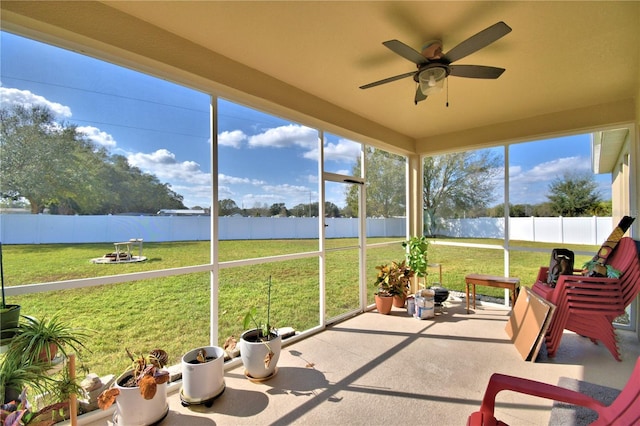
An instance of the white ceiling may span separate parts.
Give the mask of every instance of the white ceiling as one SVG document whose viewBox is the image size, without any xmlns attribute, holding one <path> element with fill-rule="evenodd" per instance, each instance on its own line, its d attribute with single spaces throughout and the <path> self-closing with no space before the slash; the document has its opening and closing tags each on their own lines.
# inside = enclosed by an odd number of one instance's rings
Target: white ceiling
<svg viewBox="0 0 640 426">
<path fill-rule="evenodd" d="M 326 120 L 342 116 L 347 124 L 363 117 L 356 132 L 366 133 L 367 121 L 383 126 L 368 135 L 382 140 L 385 131 L 390 134 L 387 142 L 408 140 L 417 151 L 427 151 L 429 144 L 442 140 L 468 139 L 487 132 L 497 140 L 515 139 L 528 135 L 546 135 L 571 127 L 590 126 L 579 120 L 570 124 L 575 111 L 590 107 L 592 112 L 616 110 L 622 121 L 634 116 L 634 100 L 640 93 L 640 2 L 561 1 L 537 2 L 384 2 L 380 1 L 326 2 L 300 1 L 281 2 L 179 1 L 106 1 L 106 5 L 166 31 L 245 66 L 242 73 L 224 84 L 245 92 L 252 92 L 251 81 L 262 82 L 265 75 L 283 83 L 281 94 L 269 100 Z M 416 66 L 381 45 L 384 40 L 398 39 L 418 50 L 425 40 L 442 38 L 445 52 L 464 40 L 498 21 L 505 21 L 513 31 L 489 46 L 455 63 L 506 67 L 505 73 L 496 81 L 448 77 L 448 108 L 446 90 L 414 106 L 415 83 L 409 78 L 365 90 L 358 89 L 363 84 L 414 70 Z M 68 24 L 70 31 L 84 31 L 92 40 L 82 41 L 99 50 L 99 42 L 109 43 L 116 36 L 99 29 L 112 15 L 102 13 L 94 22 Z M 2 1 L 2 8 L 34 16 L 34 7 L 18 2 Z M 23 25 L 31 23 L 9 14 L 6 20 Z M 58 9 L 67 14 L 86 6 Z M 258 87 L 251 95 L 265 97 Z M 211 58 L 211 69 L 220 63 Z M 88 10 L 76 20 L 87 18 Z M 37 20 L 55 19 L 42 15 Z M 615 115 L 604 120 L 618 121 Z"/>
</svg>

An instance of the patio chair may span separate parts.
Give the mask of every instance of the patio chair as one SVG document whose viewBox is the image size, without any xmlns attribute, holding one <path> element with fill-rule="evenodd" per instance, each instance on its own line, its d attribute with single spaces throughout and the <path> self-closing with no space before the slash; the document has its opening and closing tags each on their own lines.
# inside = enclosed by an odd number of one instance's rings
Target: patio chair
<svg viewBox="0 0 640 426">
<path fill-rule="evenodd" d="M 635 298 L 640 290 L 640 262 L 635 241 L 628 237 L 623 237 L 609 258 L 608 264 L 622 272 L 620 278 L 587 277 L 582 275 L 561 275 L 554 289 L 546 284 L 546 274 L 548 268 L 540 268 L 537 281 L 531 290 L 556 306 L 555 312 L 545 337 L 548 356 L 553 358 L 559 346 L 565 329 L 589 338 L 596 344 L 599 339 L 605 345 L 616 359 L 620 361 L 614 328 L 612 323 L 615 318 L 623 314 L 625 309 Z"/>
<path fill-rule="evenodd" d="M 607 406 L 601 402 L 585 394 L 561 387 L 527 379 L 495 373 L 491 377 L 485 392 L 479 411 L 473 413 L 468 417 L 467 426 L 474 426 L 507 425 L 499 420 L 494 417 L 496 395 L 501 391 L 506 390 L 535 396 L 589 408 L 598 414 L 597 420 L 590 424 L 595 426 L 610 425 L 633 425 L 640 424 L 640 357 L 639 357 L 629 380 L 622 391 L 611 405 Z"/>
</svg>

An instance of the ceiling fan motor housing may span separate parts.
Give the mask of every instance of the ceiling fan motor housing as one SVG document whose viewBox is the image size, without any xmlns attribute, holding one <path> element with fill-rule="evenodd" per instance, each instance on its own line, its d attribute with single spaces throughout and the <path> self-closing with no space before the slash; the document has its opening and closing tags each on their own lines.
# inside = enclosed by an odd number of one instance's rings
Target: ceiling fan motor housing
<svg viewBox="0 0 640 426">
<path fill-rule="evenodd" d="M 414 76 L 414 80 L 420 85 L 420 89 L 423 94 L 427 96 L 440 92 L 443 88 L 444 81 L 450 73 L 450 67 L 444 64 L 438 63 L 429 63 L 429 64 L 422 66 Z"/>
</svg>

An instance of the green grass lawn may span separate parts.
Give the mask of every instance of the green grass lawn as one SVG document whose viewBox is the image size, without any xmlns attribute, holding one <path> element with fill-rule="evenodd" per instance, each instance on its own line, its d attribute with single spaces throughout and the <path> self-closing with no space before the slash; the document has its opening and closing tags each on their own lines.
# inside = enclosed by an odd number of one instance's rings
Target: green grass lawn
<svg viewBox="0 0 640 426">
<path fill-rule="evenodd" d="M 319 325 L 319 259 L 314 257 L 255 265 L 221 269 L 219 273 L 219 293 L 212 298 L 209 272 L 195 273 L 86 288 L 54 291 L 11 297 L 6 302 L 21 305 L 23 314 L 42 318 L 60 310 L 74 326 L 88 328 L 93 332 L 86 346 L 92 351 L 81 354 L 83 362 L 90 371 L 100 374 L 121 373 L 129 364 L 124 347 L 138 353 L 159 347 L 169 351 L 172 363 L 178 363 L 182 354 L 198 346 L 209 345 L 210 301 L 216 301 L 219 307 L 219 345 L 231 334 L 238 338 L 242 330 L 242 319 L 249 308 L 256 306 L 261 316 L 266 317 L 267 287 L 268 277 L 272 277 L 271 323 L 275 326 L 291 326 L 300 331 Z M 3 250 L 5 285 L 13 286 L 207 264 L 210 257 L 210 241 L 193 242 L 145 243 L 143 255 L 148 256 L 147 262 L 112 265 L 92 264 L 90 260 L 112 250 L 109 244 L 4 245 Z M 464 291 L 464 275 L 472 272 L 503 275 L 503 251 L 432 244 L 429 249 L 429 261 L 442 264 L 442 285 L 452 290 Z M 326 257 L 326 308 L 328 318 L 334 317 L 358 307 L 358 257 L 356 248 L 343 251 L 329 251 Z M 220 262 L 317 250 L 318 240 L 254 240 L 250 241 L 220 241 Z M 520 242 L 511 242 L 513 246 L 544 248 L 544 253 L 512 251 L 509 276 L 520 277 L 522 285 L 529 286 L 534 282 L 539 266 L 548 264 L 551 249 L 560 246 L 577 251 L 595 252 L 598 247 Z M 367 279 L 368 301 L 373 302 L 375 266 L 393 260 L 402 260 L 404 252 L 400 244 L 367 249 Z M 357 239 L 328 240 L 328 248 L 357 246 Z M 477 293 L 502 297 L 504 290 L 479 286 Z M 428 279 L 429 284 L 439 281 L 436 269 L 432 269 Z M 468 242 L 497 244 L 496 240 L 454 240 Z M 576 265 L 580 266 L 591 256 L 576 256 Z M 368 239 L 369 243 L 390 241 L 390 239 Z"/>
</svg>

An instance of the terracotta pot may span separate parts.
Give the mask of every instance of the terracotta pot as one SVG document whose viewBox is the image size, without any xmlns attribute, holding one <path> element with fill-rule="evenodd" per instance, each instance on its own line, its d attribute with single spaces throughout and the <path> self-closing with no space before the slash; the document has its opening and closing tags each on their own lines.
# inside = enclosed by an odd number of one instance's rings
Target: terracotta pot
<svg viewBox="0 0 640 426">
<path fill-rule="evenodd" d="M 406 295 L 402 294 L 404 295 L 394 295 L 393 298 L 393 306 L 399 308 L 403 308 L 405 307 Z"/>
<path fill-rule="evenodd" d="M 382 314 L 388 315 L 391 311 L 393 304 L 393 297 L 391 296 L 382 296 L 375 295 L 375 299 L 376 307 L 379 313 Z"/>
<path fill-rule="evenodd" d="M 58 346 L 54 343 L 49 343 L 49 354 L 47 353 L 47 349 L 43 348 L 40 352 L 38 356 L 38 360 L 45 363 L 51 363 L 55 358 L 57 354 L 58 350 Z"/>
</svg>

